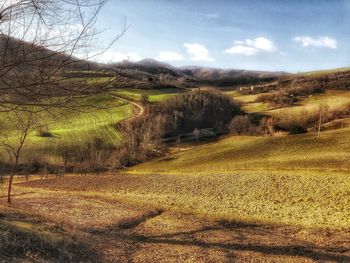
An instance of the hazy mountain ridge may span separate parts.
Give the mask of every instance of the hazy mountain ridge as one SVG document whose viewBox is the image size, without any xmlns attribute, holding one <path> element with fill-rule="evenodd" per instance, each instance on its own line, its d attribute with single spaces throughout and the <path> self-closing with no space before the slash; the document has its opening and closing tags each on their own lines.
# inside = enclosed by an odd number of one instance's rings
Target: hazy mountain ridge
<svg viewBox="0 0 350 263">
<path fill-rule="evenodd" d="M 11 47 L 15 50 L 19 45 L 24 49 L 33 50 L 32 56 L 46 56 L 51 58 L 52 66 L 67 58 L 71 61 L 67 65 L 65 74 L 71 75 L 73 70 L 78 77 L 93 76 L 86 71 L 93 71 L 96 78 L 100 73 L 106 77 L 106 74 L 116 77 L 115 86 L 120 87 L 134 87 L 144 89 L 170 87 L 184 88 L 203 85 L 224 86 L 237 86 L 254 84 L 262 82 L 273 82 L 279 80 L 283 81 L 290 80 L 297 80 L 297 82 L 312 82 L 316 85 L 334 85 L 338 88 L 347 90 L 350 86 L 350 68 L 346 68 L 294 74 L 283 72 L 278 72 L 236 69 L 225 69 L 195 66 L 188 66 L 176 67 L 166 63 L 152 59 L 144 59 L 137 62 L 133 62 L 125 60 L 120 62 L 108 64 L 99 63 L 91 61 L 85 61 L 75 57 L 70 57 L 63 53 L 57 53 L 53 56 L 49 55 L 55 52 L 44 47 L 36 46 L 31 43 L 26 43 L 11 37 L 9 42 Z M 0 49 L 3 50 L 5 46 L 6 36 L 0 35 Z M 26 67 L 26 70 L 32 71 L 36 66 L 27 63 L 18 67 Z"/>
</svg>

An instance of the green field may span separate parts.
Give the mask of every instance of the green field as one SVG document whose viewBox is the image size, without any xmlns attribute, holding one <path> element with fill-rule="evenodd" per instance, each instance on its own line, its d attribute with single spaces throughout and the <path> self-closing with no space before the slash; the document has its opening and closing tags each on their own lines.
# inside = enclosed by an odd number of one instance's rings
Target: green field
<svg viewBox="0 0 350 263">
<path fill-rule="evenodd" d="M 82 145 L 97 137 L 103 138 L 105 142 L 114 145 L 119 144 L 122 140 L 121 135 L 113 125 L 118 122 L 133 115 L 132 106 L 124 101 L 118 99 L 106 94 L 99 94 L 91 97 L 79 99 L 78 103 L 86 105 L 76 110 L 64 109 L 57 109 L 53 112 L 40 115 L 40 124 L 47 126 L 48 130 L 52 135 L 51 137 L 40 137 L 36 131 L 31 133 L 27 141 L 24 154 L 26 159 L 38 156 L 50 158 L 55 152 L 59 145 Z M 14 134 L 10 138 L 15 138 L 15 131 L 8 131 L 9 134 Z"/>
<path fill-rule="evenodd" d="M 245 95 L 241 93 L 237 90 L 232 90 L 230 91 L 225 91 L 224 93 L 229 96 L 231 97 L 235 100 L 240 103 L 243 110 L 248 113 L 256 113 L 265 111 L 274 108 L 267 103 L 255 102 L 255 101 L 260 94 L 253 94 Z"/>
<path fill-rule="evenodd" d="M 120 133 L 113 124 L 130 117 L 134 114 L 132 105 L 123 99 L 118 99 L 118 96 L 135 101 L 140 100 L 142 95 L 147 95 L 152 102 L 157 102 L 168 98 L 182 91 L 178 89 L 146 90 L 130 89 L 120 89 L 106 93 L 102 93 L 85 98 L 78 98 L 65 108 L 57 109 L 48 113 L 41 114 L 39 117 L 41 125 L 45 126 L 52 136 L 48 137 L 41 137 L 37 131 L 32 132 L 26 142 L 23 154 L 23 161 L 35 158 L 56 160 L 57 147 L 61 145 L 76 146 L 83 145 L 91 141 L 96 137 L 101 138 L 107 143 L 116 146 L 121 142 L 122 138 Z M 90 85 L 107 84 L 114 78 L 106 77 L 90 77 L 88 78 L 73 78 L 69 81 L 84 81 Z M 15 141 L 16 133 L 13 129 L 8 128 L 9 141 Z M 0 118 L 6 124 L 6 115 L 2 114 Z M 68 106 L 75 106 L 78 105 L 88 105 L 72 109 Z M 6 155 L 4 152 L 1 156 L 6 159 Z"/>
<path fill-rule="evenodd" d="M 150 90 L 132 89 L 119 89 L 114 92 L 117 95 L 133 100 L 137 101 L 140 100 L 143 95 L 149 96 L 148 97 L 150 102 L 157 102 L 170 98 L 170 97 L 179 93 L 184 92 L 182 91 L 184 90 L 172 88 L 174 89 L 168 88 L 164 88 L 166 89 L 154 89 Z"/>
</svg>

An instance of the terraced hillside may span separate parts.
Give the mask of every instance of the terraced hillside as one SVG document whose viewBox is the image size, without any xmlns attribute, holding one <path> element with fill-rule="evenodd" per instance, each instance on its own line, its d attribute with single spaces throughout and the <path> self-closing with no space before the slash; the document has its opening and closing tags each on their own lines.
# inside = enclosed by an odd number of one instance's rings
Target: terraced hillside
<svg viewBox="0 0 350 263">
<path fill-rule="evenodd" d="M 101 138 L 107 143 L 113 145 L 117 145 L 122 139 L 120 134 L 114 124 L 133 115 L 133 111 L 132 106 L 125 101 L 104 93 L 95 95 L 91 97 L 79 99 L 79 103 L 85 105 L 76 110 L 65 109 L 57 109 L 53 112 L 41 115 L 40 123 L 45 126 L 45 129 L 49 132 L 49 136 L 40 136 L 39 130 L 31 133 L 26 144 L 24 155 L 24 160 L 31 159 L 36 157 L 45 158 L 54 158 L 57 153 L 57 147 L 61 145 L 78 146 L 88 142 L 95 138 Z M 15 133 L 15 131 L 8 130 L 8 134 Z"/>
<path fill-rule="evenodd" d="M 147 96 L 150 102 L 158 102 L 169 98 L 177 94 L 186 91 L 183 89 L 169 88 L 161 89 L 157 89 L 143 90 L 134 88 L 134 89 L 129 88 L 127 89 L 118 89 L 114 91 L 114 95 L 115 94 L 124 98 L 127 98 L 131 100 L 135 100 L 137 101 L 141 100 L 142 96 Z"/>
</svg>

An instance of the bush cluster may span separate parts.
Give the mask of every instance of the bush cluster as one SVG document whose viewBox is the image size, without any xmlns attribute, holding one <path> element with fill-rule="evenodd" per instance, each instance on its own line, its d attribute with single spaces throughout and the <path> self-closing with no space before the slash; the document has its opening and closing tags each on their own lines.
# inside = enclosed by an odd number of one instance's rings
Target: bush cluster
<svg viewBox="0 0 350 263">
<path fill-rule="evenodd" d="M 256 102 L 270 103 L 270 104 L 275 106 L 277 107 L 281 107 L 293 105 L 298 99 L 298 97 L 303 96 L 308 96 L 313 94 L 320 93 L 324 92 L 324 88 L 322 86 L 304 85 L 306 86 L 290 87 L 286 87 L 282 88 L 276 92 L 264 94 L 259 95 L 256 100 Z"/>
</svg>

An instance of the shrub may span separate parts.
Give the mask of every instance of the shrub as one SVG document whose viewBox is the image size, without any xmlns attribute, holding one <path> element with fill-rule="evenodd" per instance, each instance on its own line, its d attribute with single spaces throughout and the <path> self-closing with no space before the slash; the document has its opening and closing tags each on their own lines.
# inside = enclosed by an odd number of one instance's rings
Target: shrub
<svg viewBox="0 0 350 263">
<path fill-rule="evenodd" d="M 54 137 L 52 133 L 49 130 L 47 126 L 43 126 L 45 127 L 40 127 L 37 131 L 37 136 L 42 137 Z"/>
<path fill-rule="evenodd" d="M 291 105 L 298 101 L 297 96 L 308 96 L 316 93 L 320 93 L 324 92 L 325 88 L 317 83 L 297 83 L 295 84 L 290 84 L 287 86 L 280 86 L 278 91 L 272 93 L 262 94 L 257 97 L 256 102 L 270 103 L 275 106 L 281 107 Z"/>
<path fill-rule="evenodd" d="M 142 94 L 140 99 L 140 103 L 143 105 L 145 105 L 149 104 L 149 96 L 145 94 Z"/>
<path fill-rule="evenodd" d="M 289 128 L 289 134 L 298 134 L 307 133 L 307 129 L 306 128 L 301 126 L 297 124 L 292 124 Z"/>
<path fill-rule="evenodd" d="M 280 91 L 272 93 L 264 94 L 259 95 L 255 101 L 256 102 L 270 103 L 271 104 L 275 106 L 281 107 L 284 106 L 288 106 L 296 102 L 296 98 L 295 97 L 288 94 L 288 93 L 281 91 Z"/>
<path fill-rule="evenodd" d="M 243 116 L 239 115 L 239 116 L 234 117 L 230 123 L 229 126 L 230 133 L 238 135 L 252 135 L 257 133 L 257 129 L 252 123 L 248 116 Z"/>
</svg>

